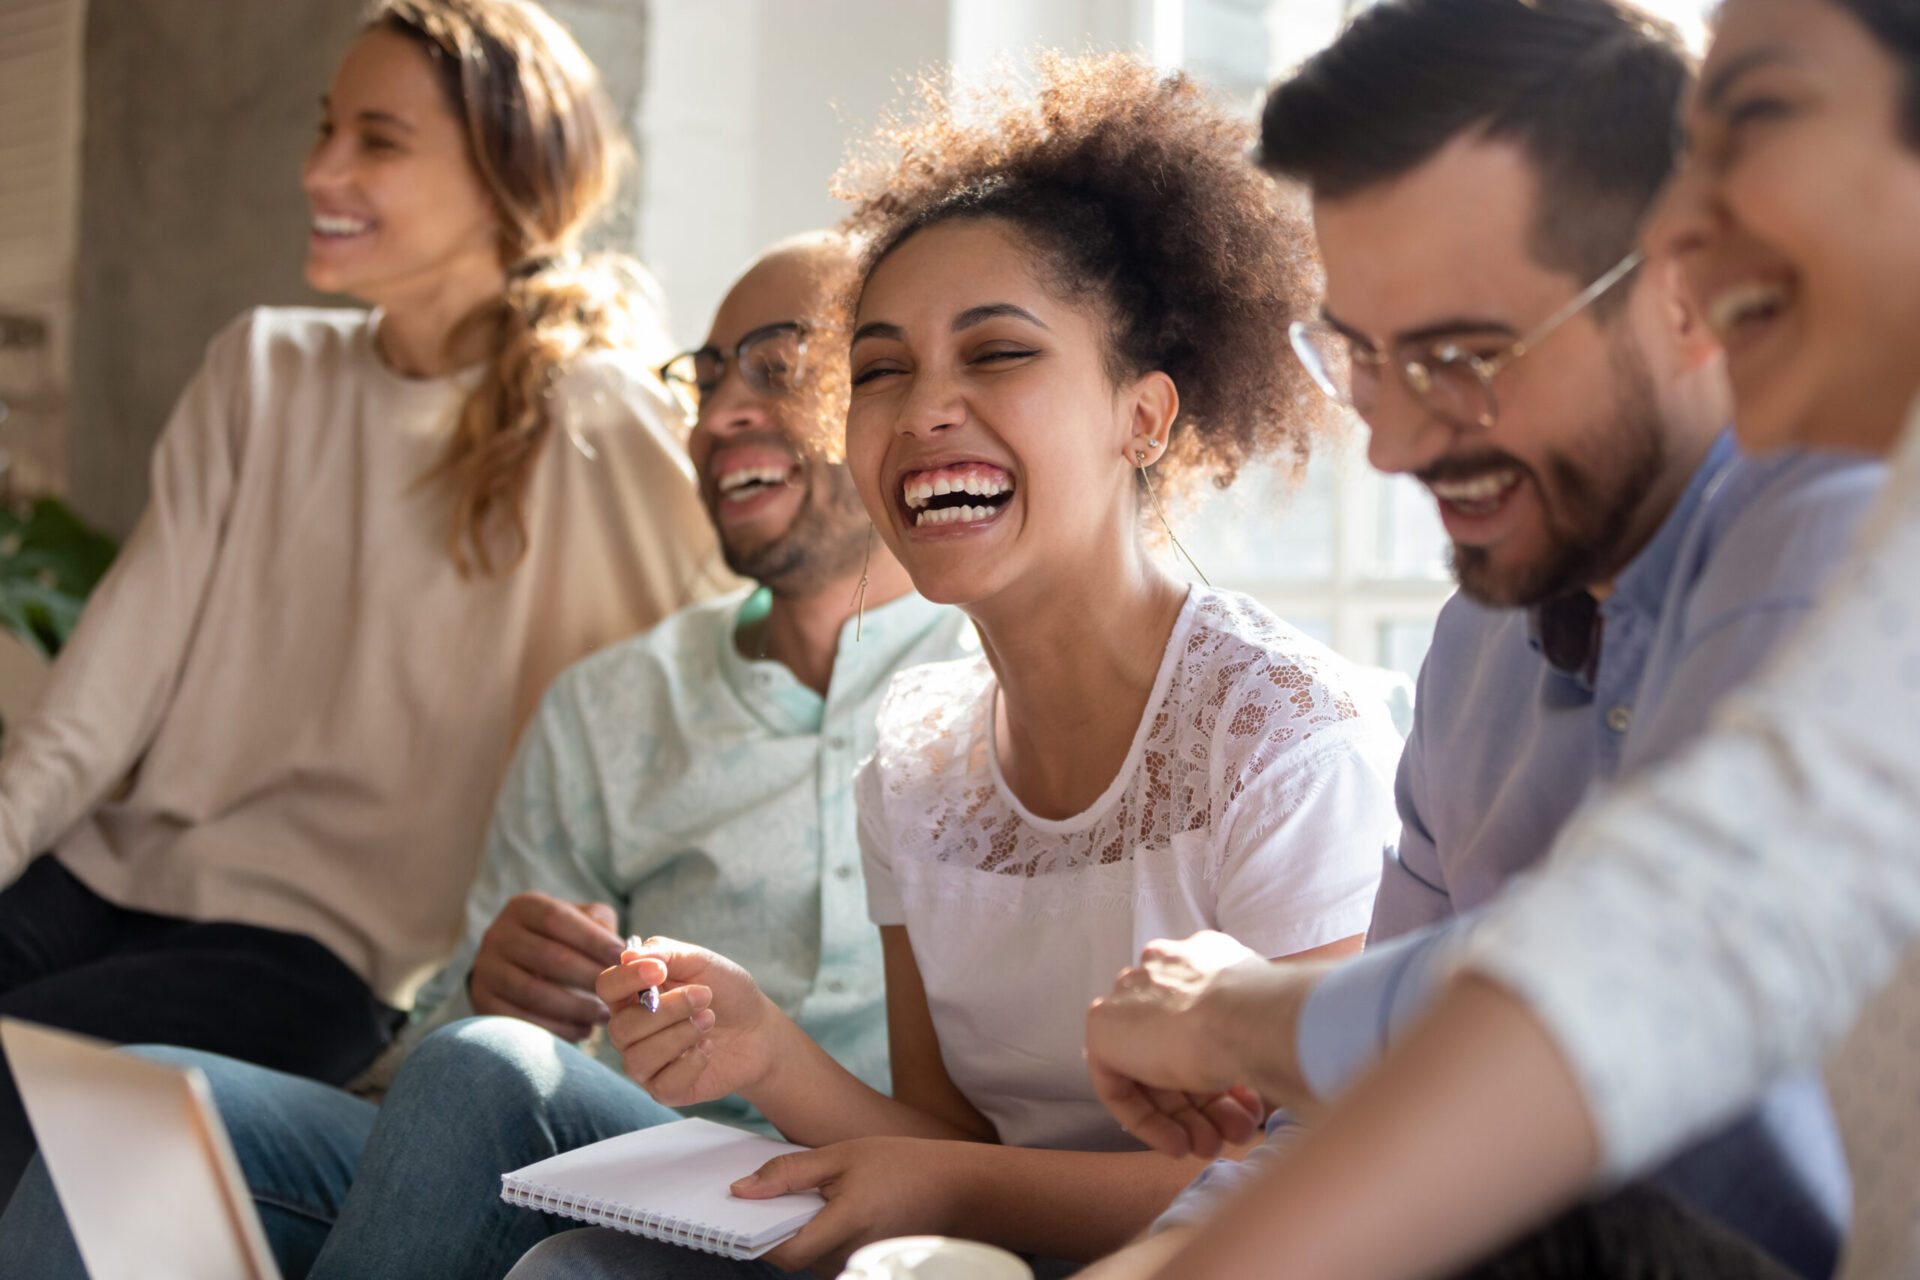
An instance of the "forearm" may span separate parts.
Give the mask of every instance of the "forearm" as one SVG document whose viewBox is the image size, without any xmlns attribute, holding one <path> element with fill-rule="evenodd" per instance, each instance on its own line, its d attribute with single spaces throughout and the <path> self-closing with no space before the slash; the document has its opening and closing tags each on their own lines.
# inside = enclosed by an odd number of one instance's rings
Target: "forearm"
<svg viewBox="0 0 1920 1280">
<path fill-rule="evenodd" d="M 1278 1274 L 1308 1280 L 1387 1280 L 1445 1274 L 1532 1225 L 1579 1192 L 1597 1167 L 1597 1142 L 1581 1093 L 1550 1038 L 1519 1001 L 1486 981 L 1469 978 L 1453 983 L 1428 1017 L 1335 1104 L 1322 1122 L 1157 1273 L 1161 1280 L 1225 1280 Z"/>
<path fill-rule="evenodd" d="M 789 1141 L 813 1147 L 859 1138 L 888 1136 L 976 1142 L 984 1137 L 871 1088 L 835 1060 L 784 1014 L 771 1008 L 767 1016 L 778 1019 L 774 1034 L 773 1071 L 743 1094 Z"/>
<path fill-rule="evenodd" d="M 1196 1228 L 1176 1226 L 1136 1240 L 1119 1251 L 1093 1264 L 1078 1274 L 1077 1280 L 1145 1280 L 1158 1274 L 1193 1238 Z"/>
<path fill-rule="evenodd" d="M 1207 1162 L 1197 1158 L 1175 1160 L 1150 1152 L 1104 1153 L 1061 1151 L 977 1144 L 942 1156 L 957 1162 L 961 1192 L 949 1230 L 952 1234 L 989 1241 L 1018 1252 L 1072 1260 L 1091 1260 L 1111 1254 L 1138 1236 Z"/>
</svg>

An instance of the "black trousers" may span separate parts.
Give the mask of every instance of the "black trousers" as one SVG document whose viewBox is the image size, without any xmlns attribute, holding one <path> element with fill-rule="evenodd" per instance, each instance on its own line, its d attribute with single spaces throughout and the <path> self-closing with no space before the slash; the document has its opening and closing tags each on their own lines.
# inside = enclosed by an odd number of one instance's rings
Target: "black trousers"
<svg viewBox="0 0 1920 1280">
<path fill-rule="evenodd" d="M 1460 1275 L 1456 1280 L 1797 1280 L 1793 1273 L 1738 1235 L 1653 1186 L 1638 1183 L 1604 1199 L 1578 1206 L 1486 1261 Z"/>
<path fill-rule="evenodd" d="M 129 910 L 100 898 L 50 856 L 42 856 L 0 896 L 0 1014 L 122 1043 L 159 1043 L 207 1050 L 333 1084 L 344 1084 L 364 1070 L 391 1039 L 403 1016 L 377 999 L 362 979 L 324 945 L 303 935 L 235 923 L 200 922 Z M 0 1206 L 9 1199 L 36 1146 L 9 1071 L 0 1072 Z"/>
</svg>

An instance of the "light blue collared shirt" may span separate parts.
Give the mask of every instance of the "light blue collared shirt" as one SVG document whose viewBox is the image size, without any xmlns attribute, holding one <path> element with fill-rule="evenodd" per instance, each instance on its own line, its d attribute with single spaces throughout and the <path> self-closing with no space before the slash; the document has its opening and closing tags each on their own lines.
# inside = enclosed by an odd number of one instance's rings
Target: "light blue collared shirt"
<svg viewBox="0 0 1920 1280">
<path fill-rule="evenodd" d="M 1296 1035 L 1301 1068 L 1317 1095 L 1329 1098 L 1376 1058 L 1395 1033 L 1426 1007 L 1443 960 L 1444 923 L 1484 902 L 1546 852 L 1561 827 L 1593 790 L 1665 758 L 1700 732 L 1714 703 L 1746 679 L 1811 606 L 1819 583 L 1841 558 L 1883 480 L 1884 468 L 1867 462 L 1799 454 L 1760 462 L 1742 457 L 1723 434 L 1654 538 L 1617 577 L 1612 594 L 1595 609 L 1578 599 L 1529 610 L 1491 609 L 1456 595 L 1443 610 L 1420 678 L 1414 723 L 1395 786 L 1403 827 L 1398 846 L 1388 852 L 1366 953 L 1329 974 L 1305 1005 Z M 1678 1160 L 1666 1179 L 1674 1189 L 1808 1274 L 1829 1273 L 1846 1211 L 1845 1166 L 1817 1080 L 1781 1086 L 1758 1115 Z M 1208 1201 L 1240 1178 L 1223 1168 L 1204 1176 Z M 1169 1217 L 1192 1220 L 1198 1183 Z"/>
<path fill-rule="evenodd" d="M 465 982 L 484 932 L 510 896 L 528 891 L 616 906 L 623 933 L 670 936 L 709 947 L 746 967 L 769 997 L 833 1057 L 878 1090 L 890 1089 L 880 937 L 868 919 L 852 789 L 855 766 L 873 751 L 877 707 L 892 676 L 904 667 L 976 654 L 978 642 L 965 615 L 911 595 L 867 611 L 856 642 L 854 621 L 844 625 L 824 700 L 778 662 L 743 658 L 733 640 L 739 624 L 766 610 L 766 594 L 738 592 L 676 612 L 652 631 L 591 655 L 558 676 L 526 731 L 498 796 L 484 861 L 466 906 L 466 935 L 445 969 L 422 991 L 417 1011 L 433 1025 L 471 1014 Z M 732 1122 L 765 1125 L 742 1100 L 735 1098 L 688 1111 Z M 602 1060 L 619 1071 L 617 1056 L 600 1035 L 594 1041 Z"/>
</svg>

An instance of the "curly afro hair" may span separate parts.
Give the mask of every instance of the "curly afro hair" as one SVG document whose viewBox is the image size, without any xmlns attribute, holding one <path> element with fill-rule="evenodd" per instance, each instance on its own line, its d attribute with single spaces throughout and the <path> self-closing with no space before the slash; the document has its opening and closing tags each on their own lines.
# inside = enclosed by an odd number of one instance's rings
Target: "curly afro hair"
<svg viewBox="0 0 1920 1280">
<path fill-rule="evenodd" d="M 1164 75 L 1131 54 L 1075 58 L 1050 53 L 1039 59 L 1036 95 L 1001 87 L 957 105 L 935 79 L 923 77 L 917 87 L 918 111 L 888 119 L 835 178 L 834 194 L 854 204 L 844 226 L 865 245 L 848 311 L 876 267 L 912 234 L 952 219 L 1004 219 L 1033 250 L 1047 279 L 1072 300 L 1090 299 L 1105 309 L 1110 343 L 1106 362 L 1116 382 L 1158 369 L 1175 381 L 1181 405 L 1160 470 L 1175 484 L 1205 476 L 1224 489 L 1249 460 L 1268 460 L 1297 471 L 1324 421 L 1321 398 L 1288 348 L 1288 325 L 1309 312 L 1318 292 L 1318 264 L 1299 200 L 1286 198 L 1247 158 L 1254 126 L 1217 106 L 1184 74 Z"/>
</svg>

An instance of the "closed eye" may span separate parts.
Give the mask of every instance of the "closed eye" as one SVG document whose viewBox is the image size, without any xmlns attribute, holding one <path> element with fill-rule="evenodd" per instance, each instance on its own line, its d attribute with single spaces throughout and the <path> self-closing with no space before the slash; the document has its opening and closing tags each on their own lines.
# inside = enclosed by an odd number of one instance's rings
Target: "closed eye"
<svg viewBox="0 0 1920 1280">
<path fill-rule="evenodd" d="M 1029 358 L 1040 354 L 1039 349 L 1003 349 L 981 353 L 974 357 L 972 362 L 976 364 L 994 361 L 1003 361 Z"/>
<path fill-rule="evenodd" d="M 885 375 L 905 372 L 901 369 L 887 366 L 877 366 L 864 369 L 855 374 L 850 383 L 855 387 L 866 385 Z"/>
</svg>

